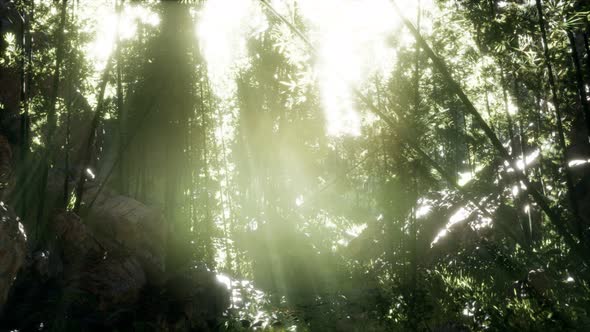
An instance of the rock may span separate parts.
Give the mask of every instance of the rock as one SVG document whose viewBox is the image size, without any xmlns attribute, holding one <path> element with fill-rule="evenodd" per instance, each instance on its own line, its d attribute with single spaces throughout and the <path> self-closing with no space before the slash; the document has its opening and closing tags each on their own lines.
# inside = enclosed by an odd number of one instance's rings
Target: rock
<svg viewBox="0 0 590 332">
<path fill-rule="evenodd" d="M 0 189 L 5 189 L 8 185 L 12 177 L 12 150 L 8 141 L 4 136 L 0 135 Z"/>
<path fill-rule="evenodd" d="M 57 244 L 60 249 L 62 258 L 65 264 L 71 265 L 75 265 L 82 262 L 86 258 L 90 256 L 100 257 L 104 255 L 104 250 L 101 245 L 96 239 L 89 229 L 74 212 L 62 212 L 55 213 L 50 224 L 50 228 L 57 240 Z"/>
<path fill-rule="evenodd" d="M 139 260 L 147 274 L 148 281 L 155 284 L 159 284 L 164 280 L 166 231 L 166 223 L 161 212 L 157 209 L 144 204 L 132 198 L 103 191 L 98 197 L 88 213 L 87 223 L 99 241 L 109 248 L 123 248 L 134 254 Z M 86 200 L 91 201 L 96 196 L 96 189 L 92 188 L 85 194 Z"/>
<path fill-rule="evenodd" d="M 186 319 L 191 330 L 206 331 L 214 330 L 216 320 L 218 319 L 229 306 L 229 292 L 225 285 L 218 281 L 215 273 L 210 271 L 203 267 L 196 267 L 181 271 L 167 281 L 166 288 L 167 300 L 174 305 L 175 310 L 180 311 L 181 315 Z"/>
<path fill-rule="evenodd" d="M 145 274 L 139 262 L 135 257 L 126 255 L 116 255 L 112 257 L 108 256 L 97 262 L 89 262 L 78 276 L 75 276 L 66 283 L 91 296 L 95 303 L 87 303 L 92 306 L 97 305 L 94 309 L 99 311 L 112 312 L 132 305 L 136 303 L 146 282 Z"/>
<path fill-rule="evenodd" d="M 57 239 L 57 246 L 60 251 L 64 266 L 64 276 L 66 287 L 81 291 L 97 301 L 98 309 L 102 311 L 114 310 L 119 305 L 130 305 L 136 302 L 146 282 L 145 273 L 138 259 L 131 253 L 114 246 L 107 246 L 97 239 L 92 230 L 82 222 L 78 216 L 71 212 L 59 212 L 52 218 L 51 229 Z"/>
<path fill-rule="evenodd" d="M 25 261 L 26 255 L 26 235 L 24 228 L 19 219 L 3 202 L 0 202 L 0 315 L 3 306 L 7 298 L 10 289 L 16 277 L 19 270 Z"/>
<path fill-rule="evenodd" d="M 10 145 L 8 141 L 4 136 L 0 135 L 0 198 L 2 198 L 4 192 L 10 187 L 12 179 L 12 151 Z"/>
</svg>

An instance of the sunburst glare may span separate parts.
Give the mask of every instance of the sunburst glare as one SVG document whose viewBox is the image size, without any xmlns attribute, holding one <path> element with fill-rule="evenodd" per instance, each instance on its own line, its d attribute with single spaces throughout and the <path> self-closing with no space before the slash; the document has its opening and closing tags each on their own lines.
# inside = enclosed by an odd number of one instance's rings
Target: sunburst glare
<svg viewBox="0 0 590 332">
<path fill-rule="evenodd" d="M 94 64 L 96 70 L 101 71 L 105 67 L 109 57 L 113 51 L 117 40 L 117 31 L 121 40 L 127 40 L 136 36 L 139 22 L 151 26 L 157 26 L 160 21 L 159 16 L 148 7 L 137 5 L 128 5 L 123 8 L 119 18 L 112 1 L 103 0 L 94 2 L 86 6 L 82 6 L 80 13 L 81 18 L 91 20 L 98 17 L 95 23 L 96 27 L 88 26 L 96 31 L 95 37 L 86 47 L 85 51 L 88 57 Z"/>
<path fill-rule="evenodd" d="M 395 52 L 386 46 L 386 38 L 393 30 L 396 24 L 395 13 L 389 0 L 353 1 L 338 1 L 334 0 L 322 1 L 303 0 L 299 2 L 303 17 L 307 19 L 312 27 L 312 42 L 317 45 L 318 53 L 318 60 L 316 66 L 320 88 L 320 93 L 327 122 L 328 134 L 337 135 L 347 134 L 352 135 L 360 135 L 360 118 L 355 106 L 353 91 L 354 87 L 368 78 L 378 68 L 386 71 L 393 62 Z"/>
<path fill-rule="evenodd" d="M 317 52 L 315 61 L 313 65 L 317 80 L 328 133 L 335 136 L 348 135 L 359 136 L 361 128 L 361 119 L 355 103 L 354 89 L 376 74 L 385 79 L 394 63 L 396 54 L 395 49 L 388 44 L 388 40 L 401 24 L 390 0 L 372 0 L 368 1 L 348 0 L 327 0 L 323 1 L 307 0 L 289 1 L 275 0 L 270 3 L 275 10 L 289 20 L 297 14 L 309 25 L 308 36 Z M 207 2 L 198 20 L 197 34 L 201 43 L 201 50 L 208 64 L 209 76 L 218 93 L 232 93 L 227 85 L 228 73 L 237 68 L 244 67 L 248 65 L 245 45 L 248 38 L 269 28 L 269 25 L 261 10 L 259 1 L 241 1 L 224 0 Z M 416 14 L 418 1 L 400 1 L 399 6 L 406 15 Z M 431 7 L 431 1 L 423 1 L 422 7 Z"/>
<path fill-rule="evenodd" d="M 259 5 L 255 2 L 251 1 L 217 0 L 219 1 L 208 1 L 198 16 L 196 29 L 201 51 L 207 63 L 208 74 L 214 91 L 219 97 L 230 96 L 234 93 L 233 74 L 236 69 L 246 67 L 248 63 L 247 59 L 246 42 L 247 38 L 253 34 L 264 31 L 269 27 Z"/>
</svg>

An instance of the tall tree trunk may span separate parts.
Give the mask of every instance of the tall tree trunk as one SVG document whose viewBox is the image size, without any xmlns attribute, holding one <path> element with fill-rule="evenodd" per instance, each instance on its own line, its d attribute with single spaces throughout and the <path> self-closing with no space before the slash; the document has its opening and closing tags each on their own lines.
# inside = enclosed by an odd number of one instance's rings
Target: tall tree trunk
<svg viewBox="0 0 590 332">
<path fill-rule="evenodd" d="M 517 153 L 516 143 L 515 140 L 516 138 L 514 134 L 514 125 L 512 117 L 510 113 L 509 104 L 508 92 L 506 87 L 507 83 L 507 79 L 505 75 L 503 70 L 501 70 L 501 80 L 503 97 L 504 105 L 504 109 L 506 117 L 508 124 L 508 129 L 507 127 L 509 141 L 511 149 L 512 149 L 511 154 L 514 157 Z"/>
<path fill-rule="evenodd" d="M 213 220 L 211 210 L 211 202 L 209 190 L 211 186 L 209 182 L 210 180 L 209 170 L 210 159 L 207 139 L 208 125 L 205 103 L 205 97 L 203 93 L 203 88 L 201 85 L 200 90 L 201 116 L 201 138 L 203 146 L 202 150 L 202 154 L 204 178 L 204 190 L 201 190 L 205 197 L 205 207 L 204 226 L 205 232 L 203 237 L 204 241 L 204 253 L 205 261 L 211 269 L 215 269 L 215 259 L 213 242 L 212 240 L 215 226 Z M 210 94 L 211 93 L 208 88 L 206 93 Z"/>
<path fill-rule="evenodd" d="M 570 29 L 567 32 L 570 43 L 572 55 L 572 59 L 574 66 L 575 71 L 578 94 L 583 111 L 584 116 L 587 130 L 587 135 L 590 135 L 590 107 L 588 102 L 584 80 L 583 72 L 580 61 L 578 49 L 576 45 L 576 38 L 574 34 Z M 585 142 L 588 143 L 588 140 Z"/>
<path fill-rule="evenodd" d="M 26 64 L 23 61 L 21 70 L 23 74 L 21 77 L 22 90 L 21 101 L 23 110 L 20 123 L 20 141 L 21 147 L 19 159 L 19 172 L 17 176 L 17 188 L 23 188 L 27 181 L 27 177 L 31 175 L 27 170 L 30 165 L 29 155 L 30 143 L 30 106 L 31 90 L 33 78 L 33 46 L 32 23 L 34 20 L 34 9 L 35 1 L 31 0 L 29 7 L 29 12 L 24 14 L 25 18 L 23 33 L 24 37 Z M 28 200 L 27 190 L 20 190 L 15 198 L 15 207 L 18 215 L 22 217 L 26 215 Z"/>
<path fill-rule="evenodd" d="M 60 85 L 61 69 L 64 55 L 65 43 L 65 29 L 67 17 L 67 0 L 62 0 L 60 16 L 60 23 L 57 34 L 56 57 L 52 84 L 46 118 L 47 122 L 46 131 L 46 151 L 42 157 L 41 164 L 42 162 L 41 177 L 38 189 L 39 196 L 37 212 L 37 216 L 36 237 L 38 237 L 41 225 L 41 221 L 44 217 L 46 191 L 49 169 L 53 161 L 54 149 L 53 142 L 53 138 L 57 125 L 57 99 Z"/>
<path fill-rule="evenodd" d="M 410 222 L 410 280 L 412 292 L 410 302 L 410 315 L 409 319 L 410 327 L 414 332 L 418 330 L 419 315 L 418 310 L 418 273 L 417 234 L 417 227 L 416 212 L 418 203 L 417 199 L 418 195 L 418 186 L 415 172 L 412 172 L 411 186 L 412 196 L 415 200 L 411 211 Z M 420 63 L 421 51 L 420 46 L 416 44 L 415 51 L 414 75 L 413 79 L 414 89 L 414 115 L 420 117 L 420 84 L 421 72 Z M 416 22 L 417 28 L 419 32 L 421 28 L 421 1 L 418 0 Z"/>
<path fill-rule="evenodd" d="M 531 207 L 530 202 L 527 196 L 521 195 L 518 199 L 518 211 L 524 235 L 525 240 L 523 241 L 526 245 L 525 250 L 530 250 L 532 243 L 532 224 Z M 519 139 L 516 143 L 518 144 L 520 152 L 520 158 L 522 161 L 522 172 L 525 178 L 529 179 L 529 174 L 526 157 L 527 146 L 526 145 L 526 133 L 525 128 L 523 125 L 523 121 L 524 113 L 519 111 L 516 115 L 516 122 L 515 126 L 518 131 L 518 137 Z M 517 100 L 517 104 L 519 104 L 519 96 L 522 96 L 519 92 L 519 87 L 516 74 L 513 84 L 514 94 Z"/>
<path fill-rule="evenodd" d="M 124 0 L 119 0 L 116 6 L 116 10 L 118 19 L 117 26 L 117 34 L 116 63 L 117 100 L 116 102 L 118 115 L 119 133 L 119 144 L 118 159 L 121 160 L 123 156 L 127 138 L 127 123 L 126 119 L 127 119 L 124 108 L 124 102 L 122 80 L 122 73 L 123 67 L 120 36 L 121 12 L 124 5 Z M 124 162 L 119 162 L 118 177 L 118 181 L 119 189 L 122 193 L 126 193 L 128 189 L 128 181 L 126 171 L 126 166 Z"/>
<path fill-rule="evenodd" d="M 508 132 L 509 142 L 511 149 L 511 155 L 514 160 L 518 155 L 524 156 L 523 150 L 519 148 L 519 139 L 514 131 L 515 126 L 513 118 L 510 112 L 510 103 L 507 90 L 508 80 L 502 69 L 501 71 L 501 78 L 504 108 L 508 125 Z M 525 204 L 522 195 L 517 194 L 513 196 L 513 200 L 517 209 L 518 220 L 520 223 L 520 230 L 524 236 L 523 238 L 528 239 L 528 227 L 524 224 L 522 216 L 522 209 Z M 517 179 L 516 181 L 511 181 L 511 184 L 520 189 L 520 183 Z M 528 241 L 522 241 L 526 244 L 525 249 L 528 249 Z M 515 168 L 516 173 L 520 171 L 518 168 Z M 523 164 L 525 159 L 522 156 Z M 514 78 L 515 83 L 516 85 L 516 78 Z"/>
<path fill-rule="evenodd" d="M 580 240 L 584 240 L 583 224 L 578 213 L 579 210 L 577 201 L 573 195 L 574 189 L 573 180 L 566 157 L 566 153 L 567 149 L 563 124 L 563 117 L 557 90 L 557 86 L 553 69 L 552 61 L 549 49 L 546 27 L 541 0 L 536 0 L 536 6 L 539 17 L 539 24 L 543 46 L 544 56 L 545 63 L 548 75 L 552 102 L 554 106 L 557 126 L 558 142 L 560 148 L 562 152 L 562 165 L 565 171 L 567 194 L 571 207 L 574 218 L 574 228 L 576 233 Z"/>
<path fill-rule="evenodd" d="M 590 86 L 590 74 L 587 73 L 590 72 L 590 44 L 588 35 L 590 34 L 590 23 L 586 23 L 586 30 L 583 35 L 584 42 L 584 46 L 586 57 L 586 70 L 585 68 L 586 75 L 585 79 L 586 85 Z"/>
<path fill-rule="evenodd" d="M 83 200 L 84 187 L 87 177 L 87 171 L 91 164 L 93 149 L 95 145 L 97 132 L 100 121 L 102 119 L 104 110 L 104 96 L 109 79 L 109 75 L 113 65 L 113 58 L 112 56 L 107 60 L 107 64 L 102 75 L 101 82 L 99 89 L 98 99 L 96 109 L 90 127 L 87 140 L 86 140 L 83 152 L 82 163 L 81 161 L 82 168 L 80 171 L 79 178 L 76 185 L 76 199 L 73 211 L 78 214 Z"/>
<path fill-rule="evenodd" d="M 60 87 L 61 69 L 64 56 L 65 42 L 65 30 L 67 15 L 67 0 L 62 0 L 60 19 L 60 23 L 58 33 L 56 52 L 56 58 L 53 77 L 53 83 L 51 89 L 49 104 L 47 115 L 46 146 L 47 144 L 48 149 L 52 149 L 53 135 L 57 127 L 57 99 Z"/>
</svg>

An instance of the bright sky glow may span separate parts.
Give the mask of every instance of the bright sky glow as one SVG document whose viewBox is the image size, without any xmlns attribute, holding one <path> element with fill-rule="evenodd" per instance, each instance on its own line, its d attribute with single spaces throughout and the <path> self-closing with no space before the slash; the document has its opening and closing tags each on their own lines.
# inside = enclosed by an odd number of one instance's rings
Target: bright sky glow
<svg viewBox="0 0 590 332">
<path fill-rule="evenodd" d="M 323 0 L 272 0 L 271 5 L 288 20 L 295 14 L 301 16 L 309 28 L 308 37 L 317 51 L 314 70 L 319 86 L 321 100 L 327 122 L 327 133 L 335 136 L 360 134 L 361 120 L 355 101 L 354 89 L 376 74 L 386 78 L 395 62 L 396 51 L 386 43 L 389 39 L 401 25 L 391 0 Z M 261 8 L 262 4 L 259 0 L 218 0 L 207 2 L 199 16 L 196 29 L 202 53 L 207 62 L 210 78 L 217 94 L 230 94 L 232 89 L 228 87 L 228 80 L 233 80 L 234 69 L 247 67 L 246 39 L 259 35 L 270 27 Z M 397 2 L 403 12 L 412 19 L 416 16 L 417 0 L 405 0 Z M 432 8 L 432 0 L 422 0 L 422 8 Z M 313 50 L 306 50 L 311 54 Z"/>
<path fill-rule="evenodd" d="M 387 64 L 393 65 L 395 57 L 395 51 L 386 45 L 386 39 L 393 31 L 397 24 L 396 14 L 390 0 L 371 0 L 367 1 L 337 0 L 316 1 L 312 0 L 299 0 L 302 15 L 312 24 L 312 43 L 316 44 L 319 58 L 316 67 L 320 88 L 320 93 L 327 121 L 328 133 L 334 135 L 348 134 L 353 135 L 360 135 L 360 117 L 355 106 L 353 88 L 367 79 L 377 69 L 388 72 Z"/>
<path fill-rule="evenodd" d="M 214 92 L 222 98 L 231 96 L 236 89 L 233 83 L 235 70 L 248 65 L 246 45 L 247 38 L 257 35 L 269 28 L 258 1 L 246 0 L 217 0 L 206 2 L 204 7 L 197 17 L 196 31 L 201 51 L 207 63 L 208 72 Z"/>
<path fill-rule="evenodd" d="M 117 28 L 119 31 L 119 36 L 121 40 L 126 40 L 131 39 L 137 35 L 138 22 L 151 26 L 157 26 L 160 21 L 160 17 L 146 6 L 136 5 L 128 5 L 123 8 L 120 19 L 119 19 L 112 1 L 101 0 L 85 4 L 80 9 L 80 19 L 96 20 L 94 26 L 90 24 L 87 27 L 96 31 L 94 39 L 84 48 L 86 53 L 94 64 L 97 71 L 101 71 L 106 65 L 106 63 L 115 46 L 117 38 Z"/>
<path fill-rule="evenodd" d="M 383 79 L 387 78 L 395 62 L 396 50 L 388 45 L 388 39 L 394 35 L 401 38 L 412 39 L 407 32 L 400 35 L 400 23 L 391 0 L 271 0 L 272 6 L 288 20 L 295 14 L 303 18 L 309 28 L 307 36 L 316 49 L 317 53 L 313 67 L 327 124 L 327 133 L 335 136 L 360 134 L 361 120 L 357 105 L 354 90 L 376 75 Z M 247 68 L 249 61 L 246 47 L 247 39 L 259 36 L 270 28 L 261 3 L 257 0 L 216 0 L 207 2 L 197 16 L 196 33 L 202 53 L 207 63 L 208 72 L 214 92 L 224 100 L 235 93 L 235 74 L 238 69 Z M 139 23 L 156 27 L 160 22 L 159 16 L 147 6 L 126 5 L 119 18 L 112 0 L 97 0 L 80 5 L 79 18 L 92 23 L 84 25 L 90 31 L 95 31 L 95 38 L 85 46 L 85 51 L 96 69 L 95 80 L 99 77 L 115 47 L 118 33 L 121 40 L 128 40 L 136 36 Z M 413 21 L 416 16 L 418 0 L 398 0 L 397 4 L 405 15 Z M 432 0 L 421 0 L 421 8 L 428 10 L 433 7 Z M 313 50 L 303 50 L 311 55 Z M 424 26 L 428 27 L 429 23 L 425 21 Z"/>
</svg>

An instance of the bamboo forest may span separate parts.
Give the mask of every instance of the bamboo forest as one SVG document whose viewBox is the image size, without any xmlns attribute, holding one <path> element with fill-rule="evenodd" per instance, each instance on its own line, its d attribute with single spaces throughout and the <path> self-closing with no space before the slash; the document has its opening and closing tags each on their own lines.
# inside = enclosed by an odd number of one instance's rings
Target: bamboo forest
<svg viewBox="0 0 590 332">
<path fill-rule="evenodd" d="M 425 331 L 430 332 L 503 331 L 590 331 L 590 0 L 0 0 L 0 331 Z"/>
</svg>

